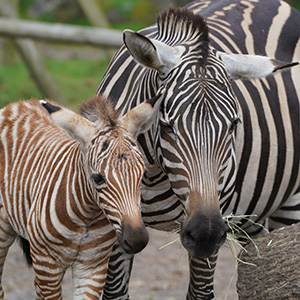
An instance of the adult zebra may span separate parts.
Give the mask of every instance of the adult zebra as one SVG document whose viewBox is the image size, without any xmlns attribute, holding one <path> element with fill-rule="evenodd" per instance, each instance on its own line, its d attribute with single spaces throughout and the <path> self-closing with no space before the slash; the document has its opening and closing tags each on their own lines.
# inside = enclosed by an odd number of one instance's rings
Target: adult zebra
<svg viewBox="0 0 300 300">
<path fill-rule="evenodd" d="M 187 6 L 188 10 L 170 10 L 159 17 L 156 24 L 137 33 L 125 30 L 124 37 L 125 44 L 114 57 L 97 91 L 109 96 L 116 102 L 116 107 L 124 113 L 144 99 L 152 97 L 163 83 L 167 87 L 158 122 L 149 132 L 140 136 L 139 141 L 146 163 L 146 171 L 142 184 L 142 206 L 143 218 L 146 225 L 162 230 L 169 230 L 181 224 L 181 241 L 190 254 L 190 281 L 187 299 L 213 299 L 213 275 L 218 249 L 224 240 L 226 229 L 219 211 L 224 215 L 250 215 L 251 222 L 242 219 L 243 229 L 254 234 L 260 227 L 253 226 L 252 222 L 262 223 L 268 217 L 271 228 L 293 223 L 300 219 L 299 178 L 299 110 L 300 88 L 300 71 L 298 67 L 274 76 L 264 77 L 297 64 L 285 64 L 280 61 L 300 61 L 300 14 L 286 3 L 275 0 L 251 0 L 237 1 L 215 0 L 211 1 L 196 1 Z M 131 265 L 125 255 L 115 249 L 103 299 L 128 299 L 127 281 Z M 278 60 L 255 56 L 262 53 Z M 208 41 L 206 24 L 211 35 Z M 206 256 L 210 261 L 210 269 L 207 263 Z M 207 19 L 205 23 L 200 15 Z"/>
</svg>

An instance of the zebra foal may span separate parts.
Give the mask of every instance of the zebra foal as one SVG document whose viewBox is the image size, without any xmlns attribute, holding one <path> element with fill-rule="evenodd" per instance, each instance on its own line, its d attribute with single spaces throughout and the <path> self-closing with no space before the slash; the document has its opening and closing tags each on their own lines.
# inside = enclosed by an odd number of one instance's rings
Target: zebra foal
<svg viewBox="0 0 300 300">
<path fill-rule="evenodd" d="M 35 277 L 36 299 L 62 299 L 61 284 L 66 269 L 71 266 L 74 286 L 74 299 L 99 299 L 106 279 L 109 258 L 114 244 L 117 239 L 127 253 L 136 253 L 142 250 L 148 242 L 148 234 L 141 217 L 140 206 L 140 188 L 144 167 L 142 156 L 136 145 L 135 137 L 141 129 L 148 129 L 155 117 L 157 96 L 137 107 L 121 118 L 104 98 L 97 96 L 82 105 L 81 110 L 82 116 L 48 102 L 33 100 L 11 104 L 0 110 L 0 275 L 1 279 L 5 257 L 9 248 L 17 236 L 29 241 L 32 261 Z M 0 284 L 0 300 L 5 297 Z"/>
</svg>

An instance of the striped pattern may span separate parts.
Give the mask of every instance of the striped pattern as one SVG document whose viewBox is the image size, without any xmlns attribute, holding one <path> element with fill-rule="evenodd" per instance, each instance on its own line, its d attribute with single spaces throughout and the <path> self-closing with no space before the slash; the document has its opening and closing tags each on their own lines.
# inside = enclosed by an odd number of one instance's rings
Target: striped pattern
<svg viewBox="0 0 300 300">
<path fill-rule="evenodd" d="M 82 151 L 82 146 L 68 135 L 66 131 L 53 124 L 48 113 L 37 100 L 11 104 L 0 111 L 0 179 L 0 270 L 2 275 L 4 260 L 8 249 L 17 235 L 29 241 L 34 270 L 37 299 L 62 299 L 61 284 L 66 268 L 72 267 L 74 286 L 74 299 L 99 299 L 106 280 L 108 261 L 117 236 L 122 234 L 124 220 L 137 226 L 137 221 L 141 219 L 139 200 L 140 196 L 139 188 L 144 168 L 142 157 L 135 143 L 135 139 L 120 125 L 100 124 L 86 152 Z M 105 183 L 94 174 L 100 171 L 105 175 Z M 104 106 L 104 100 L 100 97 L 96 99 Z M 3 299 L 3 291 L 0 287 L 0 299 Z"/>
<path fill-rule="evenodd" d="M 136 63 L 125 47 L 121 48 L 112 61 L 98 89 L 98 93 L 109 95 L 115 102 L 117 107 L 124 113 L 145 99 L 154 95 L 161 84 L 166 84 L 168 93 L 162 105 L 159 121 L 148 133 L 138 136 L 147 168 L 142 185 L 142 210 L 145 223 L 149 226 L 162 230 L 176 229 L 189 212 L 187 197 L 193 191 L 210 190 L 213 194 L 217 189 L 219 196 L 219 204 L 223 215 L 250 215 L 251 222 L 241 219 L 243 228 L 252 234 L 262 228 L 253 226 L 253 222 L 263 223 L 269 216 L 269 226 L 273 228 L 300 221 L 299 170 L 299 126 L 300 72 L 298 66 L 286 72 L 261 79 L 228 82 L 223 66 L 215 55 L 217 50 L 229 53 L 265 55 L 284 61 L 300 61 L 300 14 L 284 2 L 273 0 L 254 0 L 238 1 L 205 0 L 194 2 L 187 6 L 194 14 L 203 16 L 209 28 L 210 46 L 208 58 L 201 36 L 197 17 L 185 22 L 182 15 L 168 19 L 165 12 L 158 20 L 158 24 L 139 31 L 145 36 L 159 40 L 170 46 L 185 46 L 185 51 L 181 58 L 180 65 L 165 76 Z M 187 299 L 213 299 L 213 278 L 215 255 L 212 255 L 212 269 L 208 269 L 205 259 L 190 258 L 191 276 Z M 111 270 L 114 276 L 107 282 L 104 299 L 128 299 L 127 288 L 116 279 L 127 273 L 125 264 Z M 110 264 L 114 265 L 125 259 L 117 249 Z M 211 160 L 204 156 L 214 154 L 217 169 L 205 163 Z M 204 113 L 214 126 L 210 130 L 204 124 Z M 210 171 L 202 178 L 203 168 Z M 235 124 L 238 116 L 242 124 Z"/>
<path fill-rule="evenodd" d="M 237 81 L 232 83 L 233 88 L 241 107 L 243 124 L 252 124 L 244 127 L 238 134 L 237 156 L 239 165 L 236 186 L 234 194 L 230 193 L 228 201 L 223 197 L 223 208 L 224 214 L 232 213 L 238 215 L 245 214 L 249 215 L 254 214 L 258 215 L 255 221 L 260 221 L 274 212 L 293 195 L 299 184 L 299 158 L 298 154 L 299 142 L 298 134 L 299 130 L 299 111 L 300 87 L 296 84 L 300 79 L 299 67 L 290 71 L 260 80 L 251 81 Z M 230 4 L 225 4 L 219 1 L 213 11 L 210 5 L 203 9 L 195 4 L 191 8 L 196 12 L 206 15 L 212 38 L 212 46 L 219 50 L 236 53 L 263 54 L 285 61 L 300 61 L 300 30 L 292 30 L 300 25 L 299 13 L 290 7 L 286 2 L 269 1 L 234 1 Z M 291 220 L 284 219 L 282 224 L 289 224 L 300 218 L 297 212 L 294 218 L 291 214 Z M 241 13 L 237 16 L 235 11 L 243 9 Z"/>
</svg>

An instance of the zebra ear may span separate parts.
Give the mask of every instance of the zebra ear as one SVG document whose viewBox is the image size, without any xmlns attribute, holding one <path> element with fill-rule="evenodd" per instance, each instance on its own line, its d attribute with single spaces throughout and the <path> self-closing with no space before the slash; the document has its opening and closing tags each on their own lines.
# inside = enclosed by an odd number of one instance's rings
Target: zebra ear
<svg viewBox="0 0 300 300">
<path fill-rule="evenodd" d="M 129 30 L 125 30 L 123 33 L 123 38 L 125 45 L 135 60 L 139 63 L 148 68 L 155 69 L 163 75 L 167 74 L 179 64 L 181 55 L 185 49 L 182 47 L 171 47 L 157 40 L 150 39 L 136 32 Z"/>
<path fill-rule="evenodd" d="M 130 133 L 135 137 L 140 133 L 144 132 L 150 129 L 150 128 L 156 119 L 162 99 L 164 98 L 163 95 L 165 89 L 163 88 L 158 91 L 156 96 L 147 101 L 140 104 L 132 109 L 122 117 L 120 121 L 122 125 L 126 128 L 126 130 Z"/>
<path fill-rule="evenodd" d="M 42 105 L 48 112 L 54 124 L 66 130 L 71 137 L 76 140 L 80 142 L 84 149 L 86 149 L 93 136 L 95 132 L 95 126 L 89 121 L 80 115 L 69 110 L 55 105 L 49 102 L 43 100 L 39 100 Z"/>
<path fill-rule="evenodd" d="M 253 55 L 227 54 L 222 52 L 218 52 L 217 54 L 224 63 L 228 73 L 229 77 L 233 79 L 247 79 L 262 78 L 282 71 L 292 67 L 299 64 L 299 62 L 284 62 L 266 57 L 263 56 Z"/>
</svg>

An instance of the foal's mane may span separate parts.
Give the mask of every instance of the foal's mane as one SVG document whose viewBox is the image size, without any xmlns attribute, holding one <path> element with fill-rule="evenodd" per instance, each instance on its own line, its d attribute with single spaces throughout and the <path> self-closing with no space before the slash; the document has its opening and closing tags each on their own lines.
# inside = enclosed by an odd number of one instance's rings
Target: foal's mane
<svg viewBox="0 0 300 300">
<path fill-rule="evenodd" d="M 117 124 L 118 118 L 120 113 L 116 110 L 114 109 L 112 101 L 108 98 L 107 98 L 102 95 L 97 95 L 84 102 L 80 107 L 80 114 L 90 121 L 92 122 L 96 122 L 99 120 L 103 121 L 107 124 L 112 126 L 116 126 Z"/>
</svg>

